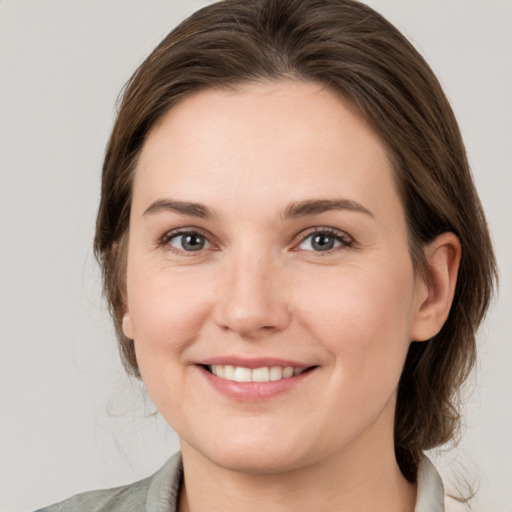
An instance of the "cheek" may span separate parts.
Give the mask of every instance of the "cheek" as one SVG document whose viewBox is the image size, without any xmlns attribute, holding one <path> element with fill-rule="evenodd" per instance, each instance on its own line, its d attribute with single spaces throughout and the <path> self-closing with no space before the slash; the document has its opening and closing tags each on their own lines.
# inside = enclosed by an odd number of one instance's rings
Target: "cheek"
<svg viewBox="0 0 512 512">
<path fill-rule="evenodd" d="M 188 348 L 199 338 L 202 326 L 210 309 L 210 295 L 204 284 L 206 276 L 192 273 L 182 273 L 163 268 L 154 268 L 143 274 L 134 274 L 128 277 L 128 292 L 129 304 L 134 330 L 134 348 L 141 376 L 150 397 L 170 424 L 183 420 L 181 413 L 184 401 L 191 404 L 196 400 L 192 387 L 188 385 L 187 361 L 185 356 Z"/>
<path fill-rule="evenodd" d="M 180 353 L 184 347 L 191 343 L 197 338 L 202 324 L 210 309 L 211 293 L 203 284 L 208 281 L 206 276 L 195 273 L 170 271 L 164 268 L 156 268 L 144 273 L 133 273 L 128 275 L 128 298 L 130 313 L 134 330 L 135 347 L 140 367 L 145 364 L 148 357 L 157 356 L 161 353 Z"/>
<path fill-rule="evenodd" d="M 299 306 L 298 317 L 316 339 L 320 340 L 324 348 L 331 353 L 337 365 L 342 368 L 344 378 L 349 378 L 354 382 L 361 379 L 361 375 L 367 374 L 376 378 L 389 374 L 393 379 L 400 374 L 404 359 L 410 343 L 409 334 L 413 309 L 414 293 L 412 268 L 405 265 L 385 268 L 371 265 L 363 268 L 353 267 L 344 269 L 320 279 L 301 279 L 301 288 L 297 292 Z"/>
</svg>

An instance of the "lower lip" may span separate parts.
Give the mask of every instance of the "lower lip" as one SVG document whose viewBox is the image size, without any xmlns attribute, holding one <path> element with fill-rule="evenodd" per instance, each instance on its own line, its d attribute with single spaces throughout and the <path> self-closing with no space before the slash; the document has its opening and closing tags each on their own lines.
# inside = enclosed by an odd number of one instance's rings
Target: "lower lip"
<svg viewBox="0 0 512 512">
<path fill-rule="evenodd" d="M 264 382 L 240 382 L 232 381 L 215 376 L 203 367 L 199 365 L 197 367 L 207 381 L 216 391 L 229 398 L 240 401 L 260 401 L 269 399 L 288 392 L 299 385 L 313 373 L 317 368 L 313 368 L 299 375 L 274 381 Z"/>
</svg>

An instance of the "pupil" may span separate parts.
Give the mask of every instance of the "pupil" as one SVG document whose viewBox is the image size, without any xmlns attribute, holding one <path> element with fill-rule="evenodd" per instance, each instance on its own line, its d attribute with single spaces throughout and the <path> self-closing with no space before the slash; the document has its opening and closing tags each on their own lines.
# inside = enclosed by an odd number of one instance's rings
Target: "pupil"
<svg viewBox="0 0 512 512">
<path fill-rule="evenodd" d="M 204 238 L 198 235 L 194 234 L 185 235 L 182 240 L 182 245 L 185 250 L 192 251 L 196 251 L 202 249 L 204 246 Z"/>
<path fill-rule="evenodd" d="M 315 249 L 319 251 L 324 251 L 332 249 L 334 245 L 334 238 L 330 236 L 324 234 L 320 234 L 313 237 L 312 244 Z"/>
</svg>

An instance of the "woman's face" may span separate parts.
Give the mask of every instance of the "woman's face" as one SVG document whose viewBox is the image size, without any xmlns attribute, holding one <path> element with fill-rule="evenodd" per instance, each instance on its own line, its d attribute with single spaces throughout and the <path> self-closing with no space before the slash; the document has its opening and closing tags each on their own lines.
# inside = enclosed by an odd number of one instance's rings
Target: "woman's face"
<svg viewBox="0 0 512 512">
<path fill-rule="evenodd" d="M 242 87 L 237 91 L 207 90 L 188 97 L 172 108 L 149 134 L 136 170 L 129 233 L 125 333 L 134 340 L 141 376 L 154 403 L 180 437 L 183 449 L 224 467 L 251 472 L 286 471 L 351 453 L 392 449 L 396 388 L 415 326 L 423 285 L 415 276 L 408 248 L 406 222 L 385 147 L 368 126 L 336 94 L 316 83 L 283 81 Z"/>
</svg>

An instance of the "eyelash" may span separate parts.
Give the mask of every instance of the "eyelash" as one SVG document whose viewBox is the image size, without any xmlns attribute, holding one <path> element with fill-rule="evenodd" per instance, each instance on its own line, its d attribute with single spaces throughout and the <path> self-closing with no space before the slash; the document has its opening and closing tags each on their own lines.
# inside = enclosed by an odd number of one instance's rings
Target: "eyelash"
<svg viewBox="0 0 512 512">
<path fill-rule="evenodd" d="M 199 236 L 205 239 L 213 248 L 217 246 L 210 240 L 209 235 L 202 230 L 198 228 L 194 227 L 188 228 L 181 228 L 177 230 L 168 232 L 158 241 L 158 245 L 164 247 L 168 250 L 177 254 L 188 256 L 186 257 L 194 256 L 196 252 L 201 254 L 205 249 L 201 249 L 197 251 L 187 251 L 178 249 L 170 245 L 171 240 L 180 236 L 190 235 L 194 235 Z"/>
<path fill-rule="evenodd" d="M 326 235 L 332 237 L 335 241 L 340 243 L 339 247 L 322 251 L 307 251 L 319 256 L 329 255 L 341 249 L 354 247 L 354 240 L 344 232 L 328 227 L 313 227 L 300 234 L 298 240 L 294 245 L 294 251 L 301 251 L 297 248 L 309 238 L 315 235 Z M 206 249 L 200 249 L 197 251 L 187 251 L 175 248 L 170 245 L 171 240 L 180 236 L 189 235 L 196 235 L 205 239 L 211 246 L 209 249 L 217 250 L 217 246 L 210 240 L 209 235 L 199 228 L 191 227 L 168 232 L 158 241 L 158 245 L 165 247 L 170 251 L 180 255 L 193 256 L 195 252 L 200 253 Z"/>
<path fill-rule="evenodd" d="M 331 237 L 341 244 L 337 247 L 323 251 L 306 251 L 312 253 L 316 256 L 330 255 L 340 250 L 353 247 L 354 241 L 351 237 L 344 232 L 328 227 L 314 227 L 301 234 L 299 241 L 295 245 L 296 248 L 293 250 L 299 251 L 298 247 L 309 238 L 315 235 L 326 235 Z"/>
</svg>

